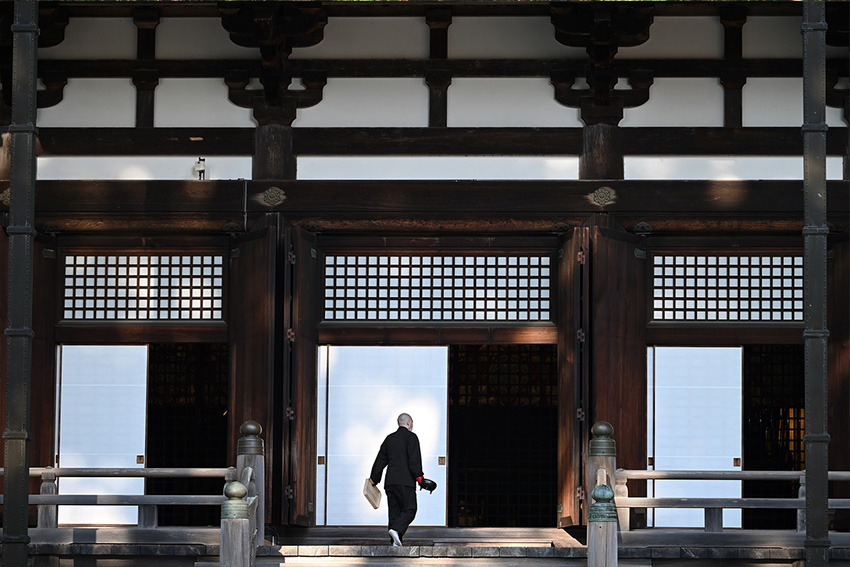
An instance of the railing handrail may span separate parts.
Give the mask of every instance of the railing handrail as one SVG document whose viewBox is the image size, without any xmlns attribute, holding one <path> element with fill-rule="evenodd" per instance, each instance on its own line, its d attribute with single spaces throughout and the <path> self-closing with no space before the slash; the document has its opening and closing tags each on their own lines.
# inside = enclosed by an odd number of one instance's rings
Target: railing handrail
<svg viewBox="0 0 850 567">
<path fill-rule="evenodd" d="M 57 478 L 62 477 L 127 477 L 150 478 L 225 478 L 229 468 L 166 468 L 162 467 L 156 468 L 113 468 L 105 467 L 101 468 L 83 467 L 31 467 L 29 473 L 29 477 L 39 477 L 46 473 L 53 473 Z M 5 469 L 0 468 L 0 477 L 4 476 Z"/>
<path fill-rule="evenodd" d="M 143 495 L 89 494 L 29 494 L 28 501 L 30 505 L 98 505 L 139 506 L 150 505 L 154 506 L 175 505 L 221 505 L 225 500 L 224 495 L 157 495 L 147 494 Z M 4 497 L 0 494 L 0 505 L 3 505 Z"/>
<path fill-rule="evenodd" d="M 712 508 L 735 509 L 805 509 L 805 498 L 774 498 L 696 497 L 619 497 L 615 499 L 615 503 L 618 508 Z M 828 499 L 828 509 L 850 509 L 850 499 Z"/>
<path fill-rule="evenodd" d="M 805 477 L 805 471 L 731 471 L 709 470 L 665 470 L 617 469 L 616 476 L 619 481 L 622 477 L 629 480 L 798 480 Z M 829 481 L 850 481 L 850 471 L 829 471 L 828 476 Z"/>
</svg>

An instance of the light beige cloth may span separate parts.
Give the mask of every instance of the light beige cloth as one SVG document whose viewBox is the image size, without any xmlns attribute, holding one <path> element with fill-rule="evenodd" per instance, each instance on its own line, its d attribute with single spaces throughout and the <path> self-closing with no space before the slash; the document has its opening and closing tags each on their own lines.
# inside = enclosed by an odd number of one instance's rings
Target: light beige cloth
<svg viewBox="0 0 850 567">
<path fill-rule="evenodd" d="M 366 498 L 374 509 L 378 508 L 380 504 L 382 494 L 376 485 L 372 482 L 370 478 L 367 478 L 364 484 L 363 493 Z"/>
</svg>

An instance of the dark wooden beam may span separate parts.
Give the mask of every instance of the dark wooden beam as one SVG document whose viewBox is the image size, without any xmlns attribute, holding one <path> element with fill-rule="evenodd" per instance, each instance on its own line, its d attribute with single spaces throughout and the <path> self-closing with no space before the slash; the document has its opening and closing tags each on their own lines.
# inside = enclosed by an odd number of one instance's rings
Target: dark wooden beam
<svg viewBox="0 0 850 567">
<path fill-rule="evenodd" d="M 561 232 L 582 223 L 595 212 L 612 213 L 630 231 L 641 221 L 651 224 L 654 235 L 676 231 L 692 233 L 719 231 L 734 232 L 799 233 L 802 221 L 802 181 L 648 181 L 644 180 L 480 181 L 284 181 L 121 181 L 99 180 L 91 181 L 39 181 L 36 185 L 36 229 L 49 233 L 114 230 L 120 232 L 236 233 L 245 231 L 256 218 L 272 211 L 284 214 L 297 225 L 310 230 L 437 232 L 456 231 L 482 233 Z M 847 227 L 850 217 L 850 200 L 844 180 L 828 182 L 829 220 L 839 232 Z M 598 204 L 600 187 L 606 196 L 605 205 Z"/>
<path fill-rule="evenodd" d="M 555 344 L 557 340 L 557 329 L 555 325 L 528 327 L 491 327 L 483 326 L 475 327 L 427 325 L 423 324 L 415 327 L 397 326 L 339 326 L 319 324 L 319 343 L 363 345 L 401 344 L 420 345 L 485 344 Z"/>
<path fill-rule="evenodd" d="M 252 155 L 254 151 L 254 128 L 199 128 L 39 128 L 39 139 L 43 155 L 92 156 L 119 156 L 134 155 L 145 156 L 168 155 L 203 155 L 207 156 L 222 155 Z"/>
<path fill-rule="evenodd" d="M 298 77 L 310 72 L 324 72 L 328 78 L 387 78 L 424 77 L 431 68 L 446 69 L 454 77 L 550 77 L 553 69 L 565 69 L 579 77 L 585 77 L 587 70 L 587 58 L 571 59 L 450 59 L 444 60 L 414 59 L 293 59 L 288 62 L 293 76 Z M 235 70 L 246 72 L 252 78 L 261 76 L 261 64 L 258 60 L 44 60 L 39 62 L 39 75 L 62 71 L 69 78 L 115 78 L 132 77 L 135 72 L 142 70 L 155 71 L 160 78 L 207 78 L 222 77 Z M 637 70 L 650 71 L 655 78 L 682 78 L 721 77 L 728 67 L 728 63 L 722 59 L 623 59 L 612 62 L 612 72 L 619 77 L 627 78 Z M 745 77 L 802 77 L 802 61 L 798 59 L 743 59 L 737 65 Z M 835 57 L 827 59 L 827 68 L 841 76 L 847 76 L 848 62 L 846 58 Z"/>
<path fill-rule="evenodd" d="M 353 155 L 462 155 L 579 156 L 582 148 L 582 128 L 293 128 L 293 154 L 334 156 Z M 153 156 L 160 155 L 253 155 L 255 146 L 255 128 L 40 128 L 39 138 L 44 155 L 88 156 L 135 155 Z M 620 128 L 621 148 L 623 155 L 679 155 L 802 156 L 802 135 L 798 127 L 715 128 L 705 127 Z M 833 156 L 846 156 L 848 129 L 835 127 L 827 132 L 827 153 Z"/>
<path fill-rule="evenodd" d="M 248 211 L 278 210 L 288 215 L 302 215 L 391 217 L 399 215 L 456 217 L 471 215 L 486 218 L 514 215 L 527 216 L 555 216 L 578 212 L 586 214 L 605 212 L 616 214 L 643 214 L 669 218 L 678 216 L 713 215 L 751 219 L 798 218 L 802 211 L 802 181 L 646 180 L 478 181 L 316 181 L 247 182 Z M 844 181 L 833 181 L 828 184 L 830 214 L 846 216 L 850 209 L 850 198 Z M 263 200 L 263 193 L 273 186 L 283 191 L 286 199 L 272 207 Z M 603 185 L 608 189 L 607 203 L 600 206 L 594 192 Z"/>
</svg>

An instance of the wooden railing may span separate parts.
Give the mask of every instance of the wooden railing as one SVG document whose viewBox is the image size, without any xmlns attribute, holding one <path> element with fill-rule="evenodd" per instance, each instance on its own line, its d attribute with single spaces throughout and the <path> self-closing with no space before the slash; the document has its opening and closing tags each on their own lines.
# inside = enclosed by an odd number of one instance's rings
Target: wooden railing
<svg viewBox="0 0 850 567">
<path fill-rule="evenodd" d="M 635 508 L 662 508 L 685 509 L 703 508 L 705 516 L 705 532 L 719 532 L 723 530 L 722 515 L 723 509 L 797 509 L 797 532 L 805 532 L 805 471 L 669 471 L 647 470 L 626 470 L 618 469 L 615 473 L 615 501 L 618 512 L 621 531 L 629 531 L 629 510 Z M 668 498 L 628 497 L 627 480 L 716 480 L 733 481 L 756 480 L 775 481 L 780 480 L 801 482 L 797 498 L 706 498 L 700 497 Z M 829 510 L 850 509 L 850 499 L 828 499 Z M 850 481 L 850 471 L 829 471 L 828 476 L 829 481 Z"/>
<path fill-rule="evenodd" d="M 85 506 L 138 506 L 138 528 L 157 528 L 158 506 L 221 506 L 221 567 L 248 567 L 254 564 L 256 549 L 264 540 L 264 492 L 265 480 L 264 444 L 260 436 L 262 429 L 258 422 L 246 421 L 240 428 L 241 436 L 237 445 L 237 467 L 223 468 L 63 468 L 35 467 L 30 469 L 30 477 L 41 477 L 40 494 L 29 494 L 29 504 L 38 506 L 37 528 L 58 528 L 58 506 L 66 505 Z M 64 477 L 114 478 L 221 478 L 224 482 L 223 495 L 165 495 L 57 494 L 57 480 Z M 4 475 L 4 469 L 0 468 L 0 476 Z M 0 506 L 4 496 L 0 493 Z"/>
<path fill-rule="evenodd" d="M 604 484 L 613 489 L 613 502 L 616 507 L 620 531 L 629 531 L 630 509 L 703 509 L 705 516 L 705 532 L 719 532 L 723 530 L 722 515 L 723 509 L 797 509 L 797 530 L 805 533 L 805 471 L 705 471 L 683 470 L 630 470 L 616 469 L 616 453 L 612 426 L 606 422 L 597 422 L 592 428 L 593 437 L 590 442 L 586 482 L 588 495 L 598 486 Z M 770 481 L 799 481 L 800 487 L 796 498 L 722 498 L 700 497 L 629 497 L 627 484 L 628 480 L 712 480 L 735 481 L 755 480 Z M 836 499 L 828 499 L 829 510 L 850 509 L 850 499 Z M 828 481 L 850 481 L 850 471 L 829 471 Z"/>
</svg>

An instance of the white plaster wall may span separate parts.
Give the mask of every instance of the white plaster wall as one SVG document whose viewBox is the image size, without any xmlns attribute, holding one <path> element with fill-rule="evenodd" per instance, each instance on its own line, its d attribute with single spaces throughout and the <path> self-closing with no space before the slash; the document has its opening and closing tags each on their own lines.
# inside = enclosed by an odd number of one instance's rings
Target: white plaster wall
<svg viewBox="0 0 850 567">
<path fill-rule="evenodd" d="M 743 58 L 799 58 L 802 54 L 801 18 L 789 17 L 766 17 L 749 17 L 742 29 L 743 39 Z"/>
<path fill-rule="evenodd" d="M 162 59 L 255 59 L 259 57 L 259 49 L 242 47 L 235 44 L 231 41 L 228 33 L 222 26 L 220 18 L 163 18 L 157 27 L 156 36 L 156 57 Z"/>
<path fill-rule="evenodd" d="M 155 91 L 154 122 L 155 127 L 201 127 L 208 126 L 231 127 L 255 127 L 255 123 L 250 109 L 240 108 L 229 101 L 227 87 L 221 78 L 197 79 L 161 79 Z"/>
<path fill-rule="evenodd" d="M 173 156 L 169 157 L 151 156 L 107 156 L 95 157 L 43 156 L 38 158 L 38 180 L 79 180 L 94 179 L 117 180 L 151 180 L 198 179 L 194 167 L 198 156 Z M 210 156 L 206 158 L 206 179 L 250 179 L 252 168 L 251 156 Z"/>
<path fill-rule="evenodd" d="M 455 17 L 448 29 L 448 54 L 450 59 L 501 58 L 507 59 L 560 58 L 576 59 L 586 57 L 584 48 L 573 48 L 562 45 L 555 39 L 554 30 L 549 17 Z"/>
<path fill-rule="evenodd" d="M 743 123 L 744 127 L 755 126 L 800 126 L 803 121 L 803 80 L 799 78 L 749 78 L 743 90 Z M 838 127 L 845 126 L 842 109 L 827 107 L 826 112 L 826 120 L 828 125 Z"/>
<path fill-rule="evenodd" d="M 716 78 L 661 78 L 655 80 L 650 88 L 650 97 L 647 103 L 637 107 L 624 109 L 624 118 L 619 125 L 625 127 L 652 126 L 669 126 L 715 127 L 723 125 L 723 89 Z"/>
<path fill-rule="evenodd" d="M 668 180 L 682 179 L 687 180 L 714 179 L 719 180 L 764 180 L 803 179 L 803 157 L 745 157 L 711 156 L 687 157 L 627 156 L 625 160 L 625 179 Z M 833 180 L 842 180 L 842 157 L 828 157 L 827 162 L 827 178 Z"/>
<path fill-rule="evenodd" d="M 313 107 L 298 110 L 297 119 L 293 124 L 294 127 L 380 127 L 417 127 L 428 126 L 428 91 L 422 78 L 383 79 L 357 78 L 331 78 L 324 89 L 322 102 Z"/>
<path fill-rule="evenodd" d="M 303 156 L 298 158 L 298 179 L 340 179 L 355 180 L 388 179 L 400 180 L 409 179 L 434 180 L 472 179 L 487 180 L 520 180 L 524 179 L 539 180 L 578 179 L 578 157 L 482 156 L 381 157 L 363 156 L 329 157 L 317 156 Z"/>
<path fill-rule="evenodd" d="M 444 157 L 333 157 L 307 156 L 299 159 L 299 178 L 402 179 L 576 179 L 578 159 L 516 156 Z M 455 78 L 448 92 L 449 127 L 581 127 L 578 111 L 558 105 L 548 78 Z M 429 95 L 423 79 L 331 78 L 324 92 L 324 100 L 315 107 L 299 110 L 294 127 L 426 127 Z M 584 50 L 565 47 L 557 42 L 548 17 L 458 17 L 449 28 L 449 55 L 453 58 L 585 58 Z M 423 18 L 330 18 L 322 44 L 293 51 L 294 58 L 420 58 L 428 55 L 428 29 Z M 156 91 L 155 122 L 156 127 L 254 127 L 251 111 L 230 104 L 222 79 L 162 79 Z M 655 79 L 647 105 L 626 110 L 622 126 L 722 126 L 722 90 L 716 79 L 670 79 Z M 66 87 L 63 103 L 37 113 L 40 127 L 126 127 L 134 125 L 135 92 L 129 79 L 72 79 Z M 627 157 L 626 176 L 632 178 L 802 178 L 802 166 L 799 158 L 649 158 Z M 195 157 L 127 158 L 60 158 L 45 156 L 40 159 L 40 178 L 193 179 Z M 620 49 L 619 58 L 680 57 L 721 57 L 723 28 L 715 18 L 656 18 L 649 41 L 640 47 Z M 235 46 L 217 19 L 164 19 L 157 28 L 157 57 L 253 58 L 257 50 Z M 80 18 L 72 20 L 63 45 L 39 51 L 43 58 L 133 58 L 137 33 L 130 19 L 114 20 Z M 749 79 L 743 93 L 744 126 L 799 126 L 802 121 L 802 81 L 798 79 Z M 799 19 L 750 18 L 744 28 L 745 57 L 800 57 Z M 208 179 L 250 177 L 250 159 L 247 155 L 207 159 Z M 827 109 L 827 122 L 832 126 L 845 126 L 840 109 Z M 840 159 L 830 159 L 829 177 L 840 178 Z"/>
<path fill-rule="evenodd" d="M 39 127 L 132 127 L 135 123 L 136 92 L 131 80 L 127 79 L 70 79 L 64 89 L 63 99 L 59 104 L 53 107 L 37 110 L 37 123 Z"/>
<path fill-rule="evenodd" d="M 581 127 L 578 110 L 560 105 L 554 98 L 554 90 L 549 80 L 542 78 L 459 78 L 453 80 L 448 92 L 448 126 L 455 127 L 492 126 L 509 127 Z"/>
<path fill-rule="evenodd" d="M 650 38 L 640 46 L 620 48 L 615 58 L 622 59 L 665 58 L 673 59 L 692 58 L 717 59 L 723 57 L 723 29 L 718 19 L 709 17 L 656 17 L 650 29 Z"/>
<path fill-rule="evenodd" d="M 38 49 L 38 59 L 134 59 L 136 55 L 136 47 L 137 39 L 136 28 L 131 18 L 71 18 L 65 30 L 65 40 L 55 47 Z"/>
<path fill-rule="evenodd" d="M 429 54 L 429 30 L 424 18 L 350 18 L 341 17 L 329 19 L 324 31 L 324 38 L 317 46 L 293 49 L 292 59 L 334 59 L 338 58 L 351 59 L 376 58 L 391 59 L 418 58 L 427 58 Z"/>
</svg>

